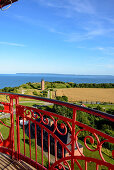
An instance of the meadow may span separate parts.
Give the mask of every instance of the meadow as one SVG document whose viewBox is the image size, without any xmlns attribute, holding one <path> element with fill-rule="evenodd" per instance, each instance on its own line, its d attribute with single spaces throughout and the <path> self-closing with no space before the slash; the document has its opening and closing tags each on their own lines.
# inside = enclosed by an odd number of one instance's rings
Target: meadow
<svg viewBox="0 0 114 170">
<path fill-rule="evenodd" d="M 56 92 L 56 96 L 67 96 L 70 102 L 80 101 L 91 102 L 91 101 L 96 102 L 101 102 L 114 103 L 114 88 L 63 88 L 61 89 L 57 89 Z"/>
</svg>

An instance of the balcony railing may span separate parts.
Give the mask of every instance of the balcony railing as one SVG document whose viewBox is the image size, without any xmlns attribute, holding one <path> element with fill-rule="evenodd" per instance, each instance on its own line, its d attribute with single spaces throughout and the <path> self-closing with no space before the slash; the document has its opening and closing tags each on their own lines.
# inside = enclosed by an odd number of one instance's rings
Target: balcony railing
<svg viewBox="0 0 114 170">
<path fill-rule="evenodd" d="M 109 158 L 103 150 L 110 151 L 104 147 L 106 143 L 114 144 L 114 138 L 109 135 L 102 132 L 96 129 L 91 127 L 91 125 L 85 124 L 77 120 L 77 116 L 83 112 L 84 112 L 92 116 L 106 120 L 110 122 L 114 122 L 114 116 L 109 114 L 73 104 L 40 97 L 25 95 L 9 93 L 0 93 L 0 95 L 9 96 L 9 102 L 0 102 L 0 105 L 4 107 L 0 111 L 4 113 L 4 119 L 0 119 L 0 152 L 10 155 L 13 158 L 18 160 L 18 161 L 22 160 L 26 162 L 34 167 L 38 169 L 65 169 L 73 170 L 76 169 L 84 169 L 86 170 L 91 168 L 94 169 L 103 169 L 101 168 L 112 170 L 114 169 L 113 160 L 114 152 L 111 148 L 112 157 Z M 67 108 L 72 111 L 69 117 L 65 117 L 56 113 L 38 108 L 30 107 L 19 104 L 21 98 L 26 99 L 32 99 L 36 101 L 42 101 L 51 103 L 58 106 L 64 106 L 63 109 Z M 80 134 L 82 137 L 84 133 L 85 137 L 80 139 Z M 8 115 L 9 115 L 9 118 L 5 118 Z"/>
</svg>

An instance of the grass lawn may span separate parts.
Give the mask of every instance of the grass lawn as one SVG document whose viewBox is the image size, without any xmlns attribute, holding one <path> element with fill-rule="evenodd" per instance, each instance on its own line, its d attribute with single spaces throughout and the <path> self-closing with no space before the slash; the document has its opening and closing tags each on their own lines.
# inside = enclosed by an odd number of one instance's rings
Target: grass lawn
<svg viewBox="0 0 114 170">
<path fill-rule="evenodd" d="M 90 157 L 97 158 L 95 159 L 100 159 L 101 160 L 100 156 L 98 151 L 93 152 L 88 150 L 85 146 L 83 141 L 79 140 L 77 141 L 82 144 L 84 148 L 83 147 L 83 152 L 85 156 Z M 112 164 L 114 164 L 114 159 L 113 159 L 109 157 L 105 154 L 103 152 L 104 159 L 108 162 Z M 92 162 L 89 162 L 88 164 L 88 168 L 89 170 L 93 170 L 96 169 L 96 164 Z M 99 166 L 99 170 L 108 170 L 108 168 L 104 166 Z M 81 166 L 84 167 L 85 167 L 85 162 L 80 160 L 81 161 L 79 161 Z M 88 144 L 88 148 L 89 147 L 93 149 L 96 149 L 91 146 L 93 145 Z M 74 166 L 77 168 L 77 165 Z"/>
<path fill-rule="evenodd" d="M 88 107 L 89 106 L 93 108 L 95 108 L 99 105 L 101 107 L 107 109 L 105 110 L 110 109 L 114 109 L 114 104 L 84 104 Z"/>
<path fill-rule="evenodd" d="M 43 105 L 43 103 L 31 103 L 27 102 L 29 103 L 20 103 L 20 105 L 27 106 L 32 107 L 30 106 L 37 105 Z"/>
</svg>

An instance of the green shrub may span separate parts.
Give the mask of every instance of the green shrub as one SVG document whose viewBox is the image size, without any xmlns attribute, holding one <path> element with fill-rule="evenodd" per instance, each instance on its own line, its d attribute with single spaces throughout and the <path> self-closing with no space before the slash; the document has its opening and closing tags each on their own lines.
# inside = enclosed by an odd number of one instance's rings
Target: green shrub
<svg viewBox="0 0 114 170">
<path fill-rule="evenodd" d="M 39 96 L 38 95 L 37 91 L 33 91 L 33 95 Z"/>
<path fill-rule="evenodd" d="M 4 110 L 4 106 L 2 105 L 0 105 L 0 110 Z"/>
</svg>

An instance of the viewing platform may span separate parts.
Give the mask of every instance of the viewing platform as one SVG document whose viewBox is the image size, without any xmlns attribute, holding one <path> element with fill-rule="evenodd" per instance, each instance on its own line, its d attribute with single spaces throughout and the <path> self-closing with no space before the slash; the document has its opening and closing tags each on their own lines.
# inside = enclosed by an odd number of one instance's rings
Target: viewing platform
<svg viewBox="0 0 114 170">
<path fill-rule="evenodd" d="M 5 154 L 2 154 L 1 152 L 0 157 L 0 169 L 6 170 L 10 169 L 17 170 L 27 170 L 25 169 L 30 170 L 34 170 L 37 169 L 33 167 L 23 161 L 18 161 L 14 159 L 11 159 L 11 156 L 9 156 Z"/>
<path fill-rule="evenodd" d="M 7 117 L 0 117 L 0 169 L 32 169 L 55 170 L 59 169 L 64 170 L 73 170 L 77 169 L 84 170 L 82 169 L 88 170 L 93 169 L 99 170 L 103 169 L 114 170 L 114 137 L 101 131 L 91 124 L 87 123 L 83 123 L 79 118 L 83 113 L 88 115 L 88 117 L 94 121 L 100 119 L 101 123 L 108 121 L 111 126 L 114 121 L 114 116 L 103 112 L 91 109 L 86 107 L 64 102 L 51 99 L 33 96 L 18 94 L 0 92 L 0 95 L 5 96 L 8 102 L 0 102 L 0 112 Z M 21 99 L 28 99 L 36 101 L 41 101 L 50 103 L 51 109 L 47 108 L 46 109 L 40 108 L 25 106 L 21 104 Z M 54 107 L 59 113 L 55 112 Z"/>
</svg>

